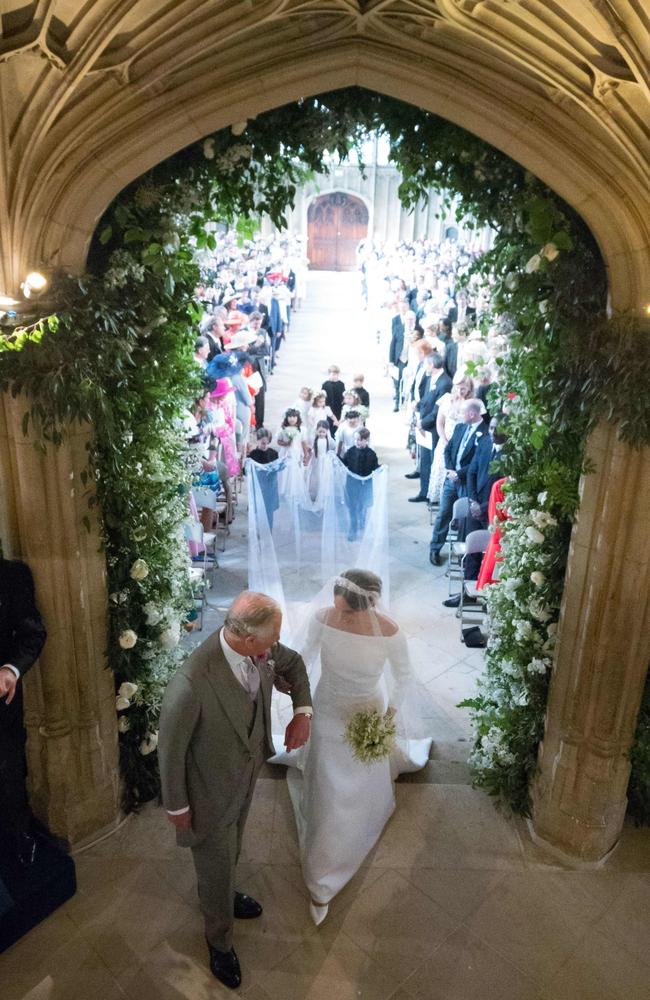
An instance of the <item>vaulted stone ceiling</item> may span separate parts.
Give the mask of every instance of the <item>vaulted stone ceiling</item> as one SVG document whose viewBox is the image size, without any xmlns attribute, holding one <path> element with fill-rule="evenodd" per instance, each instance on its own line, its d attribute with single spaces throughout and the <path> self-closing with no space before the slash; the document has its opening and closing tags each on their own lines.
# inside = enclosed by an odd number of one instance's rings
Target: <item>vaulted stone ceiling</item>
<svg viewBox="0 0 650 1000">
<path fill-rule="evenodd" d="M 145 169 L 207 132 L 293 99 L 337 87 L 358 84 L 411 101 L 467 126 L 529 166 L 581 210 L 598 236 L 611 269 L 624 254 L 648 255 L 650 91 L 650 0 L 343 0 L 86 0 L 85 4 L 66 0 L 3 0 L 0 39 L 0 230 L 5 291 L 15 290 L 25 267 L 53 260 L 75 268 L 81 266 L 97 216 L 122 187 Z M 648 267 L 641 263 L 628 278 L 635 286 L 631 297 L 638 300 Z"/>
</svg>

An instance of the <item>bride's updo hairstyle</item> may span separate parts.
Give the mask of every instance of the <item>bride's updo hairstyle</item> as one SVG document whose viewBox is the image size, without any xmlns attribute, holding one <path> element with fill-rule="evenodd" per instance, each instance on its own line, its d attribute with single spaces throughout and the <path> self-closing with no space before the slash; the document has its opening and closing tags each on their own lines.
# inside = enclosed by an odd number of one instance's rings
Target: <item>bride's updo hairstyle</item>
<svg viewBox="0 0 650 1000">
<path fill-rule="evenodd" d="M 352 610 L 361 611 L 374 607 L 381 595 L 382 587 L 382 582 L 379 576 L 369 571 L 357 569 L 352 569 L 344 572 L 336 578 L 334 586 L 334 596 L 342 596 Z"/>
</svg>

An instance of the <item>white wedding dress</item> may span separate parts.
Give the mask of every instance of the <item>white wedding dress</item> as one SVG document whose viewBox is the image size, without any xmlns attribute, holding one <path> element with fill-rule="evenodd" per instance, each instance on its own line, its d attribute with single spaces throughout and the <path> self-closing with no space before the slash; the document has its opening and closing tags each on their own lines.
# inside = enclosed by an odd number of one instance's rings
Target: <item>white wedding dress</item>
<svg viewBox="0 0 650 1000">
<path fill-rule="evenodd" d="M 296 818 L 304 879 L 313 899 L 327 904 L 353 876 L 377 841 L 395 806 L 393 779 L 402 771 L 419 769 L 427 763 L 431 739 L 401 738 L 391 756 L 372 764 L 358 763 L 344 737 L 347 721 L 355 712 L 375 708 L 383 714 L 389 705 L 397 709 L 396 721 L 400 732 L 400 712 L 412 680 L 406 639 L 400 630 L 391 636 L 363 635 L 342 631 L 313 618 L 304 654 L 306 662 L 320 651 L 321 674 L 313 695 L 314 716 L 309 744 L 301 751 L 276 755 L 274 762 L 290 764 L 287 780 Z"/>
</svg>

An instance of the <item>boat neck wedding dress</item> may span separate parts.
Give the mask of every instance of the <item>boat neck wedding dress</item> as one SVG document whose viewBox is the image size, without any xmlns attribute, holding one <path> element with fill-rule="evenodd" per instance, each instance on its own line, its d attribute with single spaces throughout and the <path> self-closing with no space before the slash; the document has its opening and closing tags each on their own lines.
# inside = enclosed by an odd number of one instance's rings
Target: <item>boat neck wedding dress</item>
<svg viewBox="0 0 650 1000">
<path fill-rule="evenodd" d="M 313 694 L 314 715 L 309 744 L 300 751 L 278 755 L 273 761 L 292 765 L 286 777 L 296 818 L 304 878 L 313 900 L 324 907 L 354 875 L 376 842 L 395 807 L 393 780 L 399 773 L 423 768 L 428 758 L 431 738 L 408 738 L 402 724 L 413 679 L 405 636 L 398 628 L 392 635 L 351 633 L 329 625 L 322 612 L 312 618 L 304 654 L 306 662 L 320 654 L 320 675 Z M 356 760 L 344 737 L 347 722 L 353 713 L 374 708 L 383 714 L 390 705 L 397 710 L 396 720 L 402 735 L 390 756 L 369 765 Z"/>
</svg>

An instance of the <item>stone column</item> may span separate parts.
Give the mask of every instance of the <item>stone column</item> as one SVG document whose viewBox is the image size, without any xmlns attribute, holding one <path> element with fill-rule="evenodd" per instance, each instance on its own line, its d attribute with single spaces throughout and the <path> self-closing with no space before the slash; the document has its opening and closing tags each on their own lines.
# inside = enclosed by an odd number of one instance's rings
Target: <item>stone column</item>
<svg viewBox="0 0 650 1000">
<path fill-rule="evenodd" d="M 615 426 L 602 424 L 592 435 L 588 450 L 597 472 L 582 479 L 580 512 L 573 533 L 559 632 L 559 640 L 550 691 L 544 739 L 540 751 L 540 770 L 533 786 L 533 827 L 536 834 L 554 848 L 581 861 L 600 861 L 616 843 L 624 821 L 630 765 L 627 756 L 632 743 L 650 655 L 650 536 L 647 519 L 650 490 L 650 448 L 638 452 L 617 440 Z"/>
<path fill-rule="evenodd" d="M 29 792 L 33 810 L 57 834 L 75 845 L 115 826 L 119 813 L 118 753 L 113 679 L 106 662 L 107 624 L 105 566 L 96 517 L 87 508 L 87 496 L 78 475 L 86 464 L 86 443 L 90 437 L 89 425 L 71 427 L 66 442 L 58 448 L 50 445 L 44 456 L 22 432 L 22 418 L 27 405 L 24 398 L 13 399 L 7 394 L 0 397 L 0 525 L 6 556 L 26 560 L 34 576 L 38 603 L 49 634 L 42 656 L 24 680 L 25 720 L 28 736 Z M 90 532 L 83 524 L 84 516 L 90 518 Z"/>
</svg>

